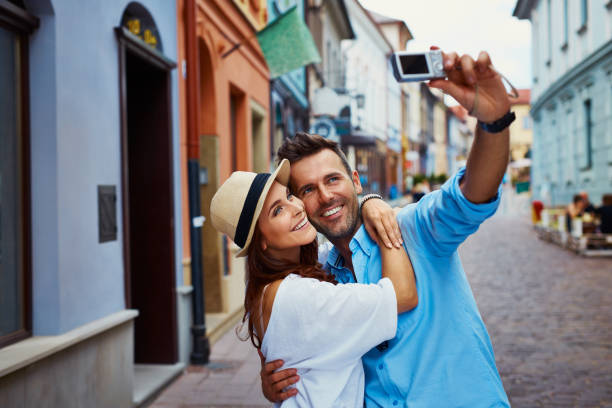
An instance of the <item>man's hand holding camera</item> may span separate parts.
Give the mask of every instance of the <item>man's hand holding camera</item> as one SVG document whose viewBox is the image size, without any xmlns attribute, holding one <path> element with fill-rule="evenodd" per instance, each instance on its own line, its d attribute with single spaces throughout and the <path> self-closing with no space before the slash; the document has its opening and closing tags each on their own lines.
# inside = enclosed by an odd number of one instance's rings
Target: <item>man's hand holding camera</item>
<svg viewBox="0 0 612 408">
<path fill-rule="evenodd" d="M 470 55 L 458 56 L 457 52 L 443 53 L 444 68 L 447 74 L 447 79 L 436 79 L 429 82 L 430 87 L 439 89 L 451 96 L 465 108 L 475 117 L 482 122 L 487 123 L 497 120 L 506 114 L 510 108 L 510 101 L 500 75 L 493 67 L 488 53 L 483 50 L 475 61 Z"/>
<path fill-rule="evenodd" d="M 473 203 L 485 203 L 495 197 L 506 169 L 509 157 L 509 125 L 513 119 L 510 109 L 510 100 L 499 73 L 493 67 L 488 53 L 482 51 L 476 60 L 467 55 L 459 57 L 456 52 L 443 53 L 444 67 L 447 75 L 447 79 L 432 79 L 428 86 L 442 90 L 451 96 L 481 122 L 475 129 L 475 138 L 467 160 L 466 171 L 460 183 L 460 187 L 465 197 Z M 492 134 L 489 128 L 496 128 Z"/>
</svg>

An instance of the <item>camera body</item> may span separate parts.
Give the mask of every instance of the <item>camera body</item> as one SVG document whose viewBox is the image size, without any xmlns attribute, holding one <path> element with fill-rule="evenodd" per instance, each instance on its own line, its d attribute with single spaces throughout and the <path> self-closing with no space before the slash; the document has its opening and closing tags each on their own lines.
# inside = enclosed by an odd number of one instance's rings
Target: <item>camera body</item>
<svg viewBox="0 0 612 408">
<path fill-rule="evenodd" d="M 399 82 L 410 82 L 423 81 L 447 77 L 443 67 L 443 59 L 441 50 L 430 50 L 432 51 L 413 53 L 415 52 L 397 52 L 392 54 L 390 60 L 395 78 Z"/>
</svg>

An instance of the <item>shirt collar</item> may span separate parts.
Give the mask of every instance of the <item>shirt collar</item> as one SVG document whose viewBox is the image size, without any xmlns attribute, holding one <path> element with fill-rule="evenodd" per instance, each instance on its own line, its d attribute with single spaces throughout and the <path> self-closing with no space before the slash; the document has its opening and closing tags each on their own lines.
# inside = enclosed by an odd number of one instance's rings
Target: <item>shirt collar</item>
<svg viewBox="0 0 612 408">
<path fill-rule="evenodd" d="M 373 246 L 378 245 L 370 237 L 362 224 L 351 240 L 349 244 L 349 248 L 353 253 L 358 248 L 362 250 L 367 256 L 371 256 L 371 251 Z M 328 254 L 327 264 L 332 267 L 339 268 L 344 265 L 343 259 L 338 249 L 334 245 Z"/>
<path fill-rule="evenodd" d="M 333 246 L 328 255 L 327 262 L 328 265 L 332 267 L 339 268 L 340 268 L 343 260 L 338 249 L 334 246 Z"/>
<path fill-rule="evenodd" d="M 362 224 L 353 237 L 349 245 L 350 250 L 354 253 L 358 246 L 367 256 L 371 256 L 371 251 L 373 246 L 378 245 L 371 238 L 367 232 L 364 225 Z"/>
</svg>

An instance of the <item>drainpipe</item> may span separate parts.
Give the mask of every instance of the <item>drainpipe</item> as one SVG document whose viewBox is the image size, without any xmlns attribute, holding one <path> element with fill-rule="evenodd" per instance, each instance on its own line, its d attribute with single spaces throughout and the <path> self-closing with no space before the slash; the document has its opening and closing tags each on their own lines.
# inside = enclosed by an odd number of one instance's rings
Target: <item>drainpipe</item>
<svg viewBox="0 0 612 408">
<path fill-rule="evenodd" d="M 193 290 L 192 302 L 193 322 L 191 330 L 193 337 L 193 347 L 190 358 L 192 364 L 203 365 L 209 363 L 210 345 L 206 333 L 204 302 L 204 294 L 202 256 L 201 250 L 202 246 L 201 230 L 203 218 L 201 214 L 199 174 L 199 143 L 197 123 L 198 107 L 198 72 L 196 28 L 196 9 L 195 0 L 185 0 L 186 62 L 187 132 L 188 180 L 189 213 L 190 223 L 191 271 Z"/>
</svg>

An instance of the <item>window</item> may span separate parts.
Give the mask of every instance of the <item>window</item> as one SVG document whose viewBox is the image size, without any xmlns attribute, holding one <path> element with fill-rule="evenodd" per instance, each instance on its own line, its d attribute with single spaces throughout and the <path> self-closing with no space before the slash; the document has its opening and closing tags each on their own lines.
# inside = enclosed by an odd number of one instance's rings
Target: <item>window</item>
<svg viewBox="0 0 612 408">
<path fill-rule="evenodd" d="M 592 168 L 592 118 L 591 99 L 584 100 L 584 116 L 585 138 L 585 155 L 586 159 L 584 163 L 583 170 L 587 170 Z"/>
<path fill-rule="evenodd" d="M 237 119 L 238 121 L 237 106 L 238 102 L 237 100 L 237 96 L 231 94 L 230 99 L 230 125 L 231 147 L 231 167 L 232 171 L 236 171 L 238 164 L 237 152 L 238 136 L 238 126 Z"/>
<path fill-rule="evenodd" d="M 546 65 L 549 66 L 551 65 L 552 53 L 552 23 L 551 0 L 547 0 L 547 38 L 548 42 L 547 53 L 547 58 Z"/>
<path fill-rule="evenodd" d="M 561 47 L 561 48 L 564 52 L 568 47 L 569 28 L 568 11 L 568 0 L 563 0 L 563 31 L 563 43 Z"/>
<path fill-rule="evenodd" d="M 579 34 L 583 34 L 586 30 L 588 21 L 588 0 L 581 0 L 581 25 L 578 31 Z"/>
<path fill-rule="evenodd" d="M 0 107 L 0 173 L 0 347 L 28 336 L 30 331 L 30 211 L 29 180 L 28 54 L 27 35 L 38 25 L 38 20 L 28 14 L 21 8 L 22 3 L 14 0 L 13 4 L 5 2 L 0 3 Z"/>
</svg>

